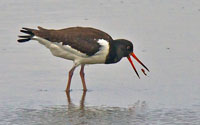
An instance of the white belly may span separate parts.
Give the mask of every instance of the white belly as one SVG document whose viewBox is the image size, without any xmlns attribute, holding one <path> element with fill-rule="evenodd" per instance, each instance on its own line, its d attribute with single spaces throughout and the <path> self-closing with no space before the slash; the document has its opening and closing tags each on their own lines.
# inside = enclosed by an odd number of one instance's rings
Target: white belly
<svg viewBox="0 0 200 125">
<path fill-rule="evenodd" d="M 53 55 L 59 57 L 70 60 L 75 61 L 73 62 L 77 65 L 84 64 L 92 64 L 105 63 L 106 57 L 107 56 L 109 51 L 109 47 L 108 42 L 102 39 L 97 42 L 101 45 L 100 51 L 99 51 L 92 56 L 89 56 L 76 50 L 76 49 L 71 48 L 69 45 L 62 45 L 62 43 L 51 42 L 47 40 L 40 37 L 34 36 L 33 39 L 38 41 L 49 49 Z"/>
</svg>

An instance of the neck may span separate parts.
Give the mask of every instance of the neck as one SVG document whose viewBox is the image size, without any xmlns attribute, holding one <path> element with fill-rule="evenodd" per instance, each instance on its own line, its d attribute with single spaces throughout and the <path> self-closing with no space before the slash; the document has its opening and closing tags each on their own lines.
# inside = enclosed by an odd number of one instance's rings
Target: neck
<svg viewBox="0 0 200 125">
<path fill-rule="evenodd" d="M 109 54 L 108 54 L 106 59 L 105 64 L 110 64 L 119 62 L 123 56 L 123 54 L 122 56 L 119 52 L 118 54 L 119 50 L 118 52 L 119 47 L 119 43 L 118 45 L 117 41 L 112 41 L 114 42 L 109 42 L 110 47 L 109 50 Z"/>
</svg>

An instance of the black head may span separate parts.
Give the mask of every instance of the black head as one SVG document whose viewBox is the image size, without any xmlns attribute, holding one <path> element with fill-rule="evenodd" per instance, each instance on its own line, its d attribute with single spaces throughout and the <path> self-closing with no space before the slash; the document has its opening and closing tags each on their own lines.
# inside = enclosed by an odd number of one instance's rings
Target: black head
<svg viewBox="0 0 200 125">
<path fill-rule="evenodd" d="M 136 61 L 142 65 L 148 72 L 149 70 L 136 56 L 133 52 L 133 45 L 130 41 L 123 39 L 116 39 L 118 40 L 114 40 L 115 52 L 116 55 L 114 59 L 114 62 L 117 62 L 121 60 L 121 58 L 126 57 L 127 57 L 127 58 L 131 64 L 136 73 L 139 78 L 140 78 L 138 73 L 130 57 L 131 55 L 135 60 L 136 58 Z"/>
<path fill-rule="evenodd" d="M 118 40 L 114 40 L 113 45 L 115 49 L 114 53 L 115 53 L 114 63 L 118 62 L 119 61 L 124 57 L 128 57 L 130 54 L 131 53 L 133 52 L 133 45 L 130 41 L 123 39 L 116 39 Z"/>
<path fill-rule="evenodd" d="M 117 54 L 119 57 L 120 58 L 129 56 L 129 54 L 133 52 L 133 45 L 130 41 L 123 39 L 116 39 L 118 40 L 113 40 L 115 41 L 115 45 Z"/>
</svg>

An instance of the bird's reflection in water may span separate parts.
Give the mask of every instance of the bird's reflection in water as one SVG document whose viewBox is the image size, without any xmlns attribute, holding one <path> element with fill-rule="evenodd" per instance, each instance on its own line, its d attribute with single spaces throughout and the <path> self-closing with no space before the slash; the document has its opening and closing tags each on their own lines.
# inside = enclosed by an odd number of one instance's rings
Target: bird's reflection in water
<svg viewBox="0 0 200 125">
<path fill-rule="evenodd" d="M 66 95 L 68 103 L 68 109 L 75 107 L 78 107 L 74 105 L 71 99 L 70 92 L 66 92 Z M 85 105 L 83 104 L 85 103 L 86 91 L 83 91 L 82 96 L 80 102 L 79 110 L 80 108 L 80 110 L 84 110 Z"/>
<path fill-rule="evenodd" d="M 144 123 L 145 119 L 149 116 L 146 109 L 146 102 L 137 101 L 136 103 L 126 108 L 121 107 L 103 106 L 86 106 L 85 104 L 86 92 L 83 92 L 79 104 L 74 104 L 70 96 L 70 93 L 66 93 L 66 99 L 68 104 L 66 105 L 58 105 L 47 107 L 45 107 L 41 109 L 22 109 L 18 111 L 16 111 L 14 119 L 15 123 L 19 123 L 18 124 L 22 123 L 29 124 L 37 122 L 39 124 L 45 124 L 52 125 L 65 124 L 69 125 L 78 124 L 84 125 L 85 124 L 89 125 L 100 124 L 115 124 L 119 125 L 126 124 L 133 124 L 131 123 L 137 124 Z"/>
<path fill-rule="evenodd" d="M 195 124 L 199 124 L 199 116 L 198 109 L 193 111 L 186 109 L 187 110 L 173 109 L 148 109 L 145 101 L 138 101 L 131 106 L 127 108 L 118 107 L 100 106 L 88 106 L 84 105 L 85 101 L 86 93 L 84 92 L 80 101 L 80 105 L 75 105 L 73 104 L 69 93 L 66 92 L 68 105 L 58 105 L 50 106 L 39 109 L 34 109 L 30 108 L 26 109 L 18 109 L 15 111 L 13 111 L 5 117 L 2 117 L 6 120 L 5 124 L 10 123 L 22 125 L 33 125 L 37 124 L 46 125 L 96 125 L 94 124 L 101 125 L 107 125 L 111 124 L 118 125 L 128 125 L 155 124 L 159 124 L 182 123 L 191 123 L 191 120 Z"/>
<path fill-rule="evenodd" d="M 110 123 L 114 123 L 117 121 L 122 124 L 127 123 L 131 123 L 134 119 L 135 118 L 136 122 L 138 119 L 138 122 L 144 118 L 145 118 L 146 104 L 146 103 L 144 100 L 143 102 L 139 101 L 132 105 L 127 108 L 117 107 L 99 106 L 85 106 L 86 91 L 83 91 L 82 96 L 80 100 L 80 102 L 78 106 L 73 103 L 69 92 L 66 93 L 68 105 L 67 106 L 67 118 L 69 118 L 71 123 L 86 124 L 91 124 L 102 123 L 99 121 L 106 121 L 109 125 Z"/>
</svg>

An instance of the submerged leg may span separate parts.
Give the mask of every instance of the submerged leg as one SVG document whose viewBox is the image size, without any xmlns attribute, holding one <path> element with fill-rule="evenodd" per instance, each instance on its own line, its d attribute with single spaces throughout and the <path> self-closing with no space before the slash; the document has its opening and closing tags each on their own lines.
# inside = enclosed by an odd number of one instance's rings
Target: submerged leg
<svg viewBox="0 0 200 125">
<path fill-rule="evenodd" d="M 69 72 L 68 77 L 68 81 L 66 89 L 66 92 L 69 92 L 70 90 L 71 81 L 73 74 L 74 71 L 76 67 L 75 64 Z"/>
<path fill-rule="evenodd" d="M 83 87 L 83 91 L 87 91 L 87 89 L 85 81 L 85 77 L 83 76 L 85 76 L 84 71 L 84 66 L 86 65 L 82 64 L 81 67 L 80 74 L 82 82 Z"/>
</svg>

